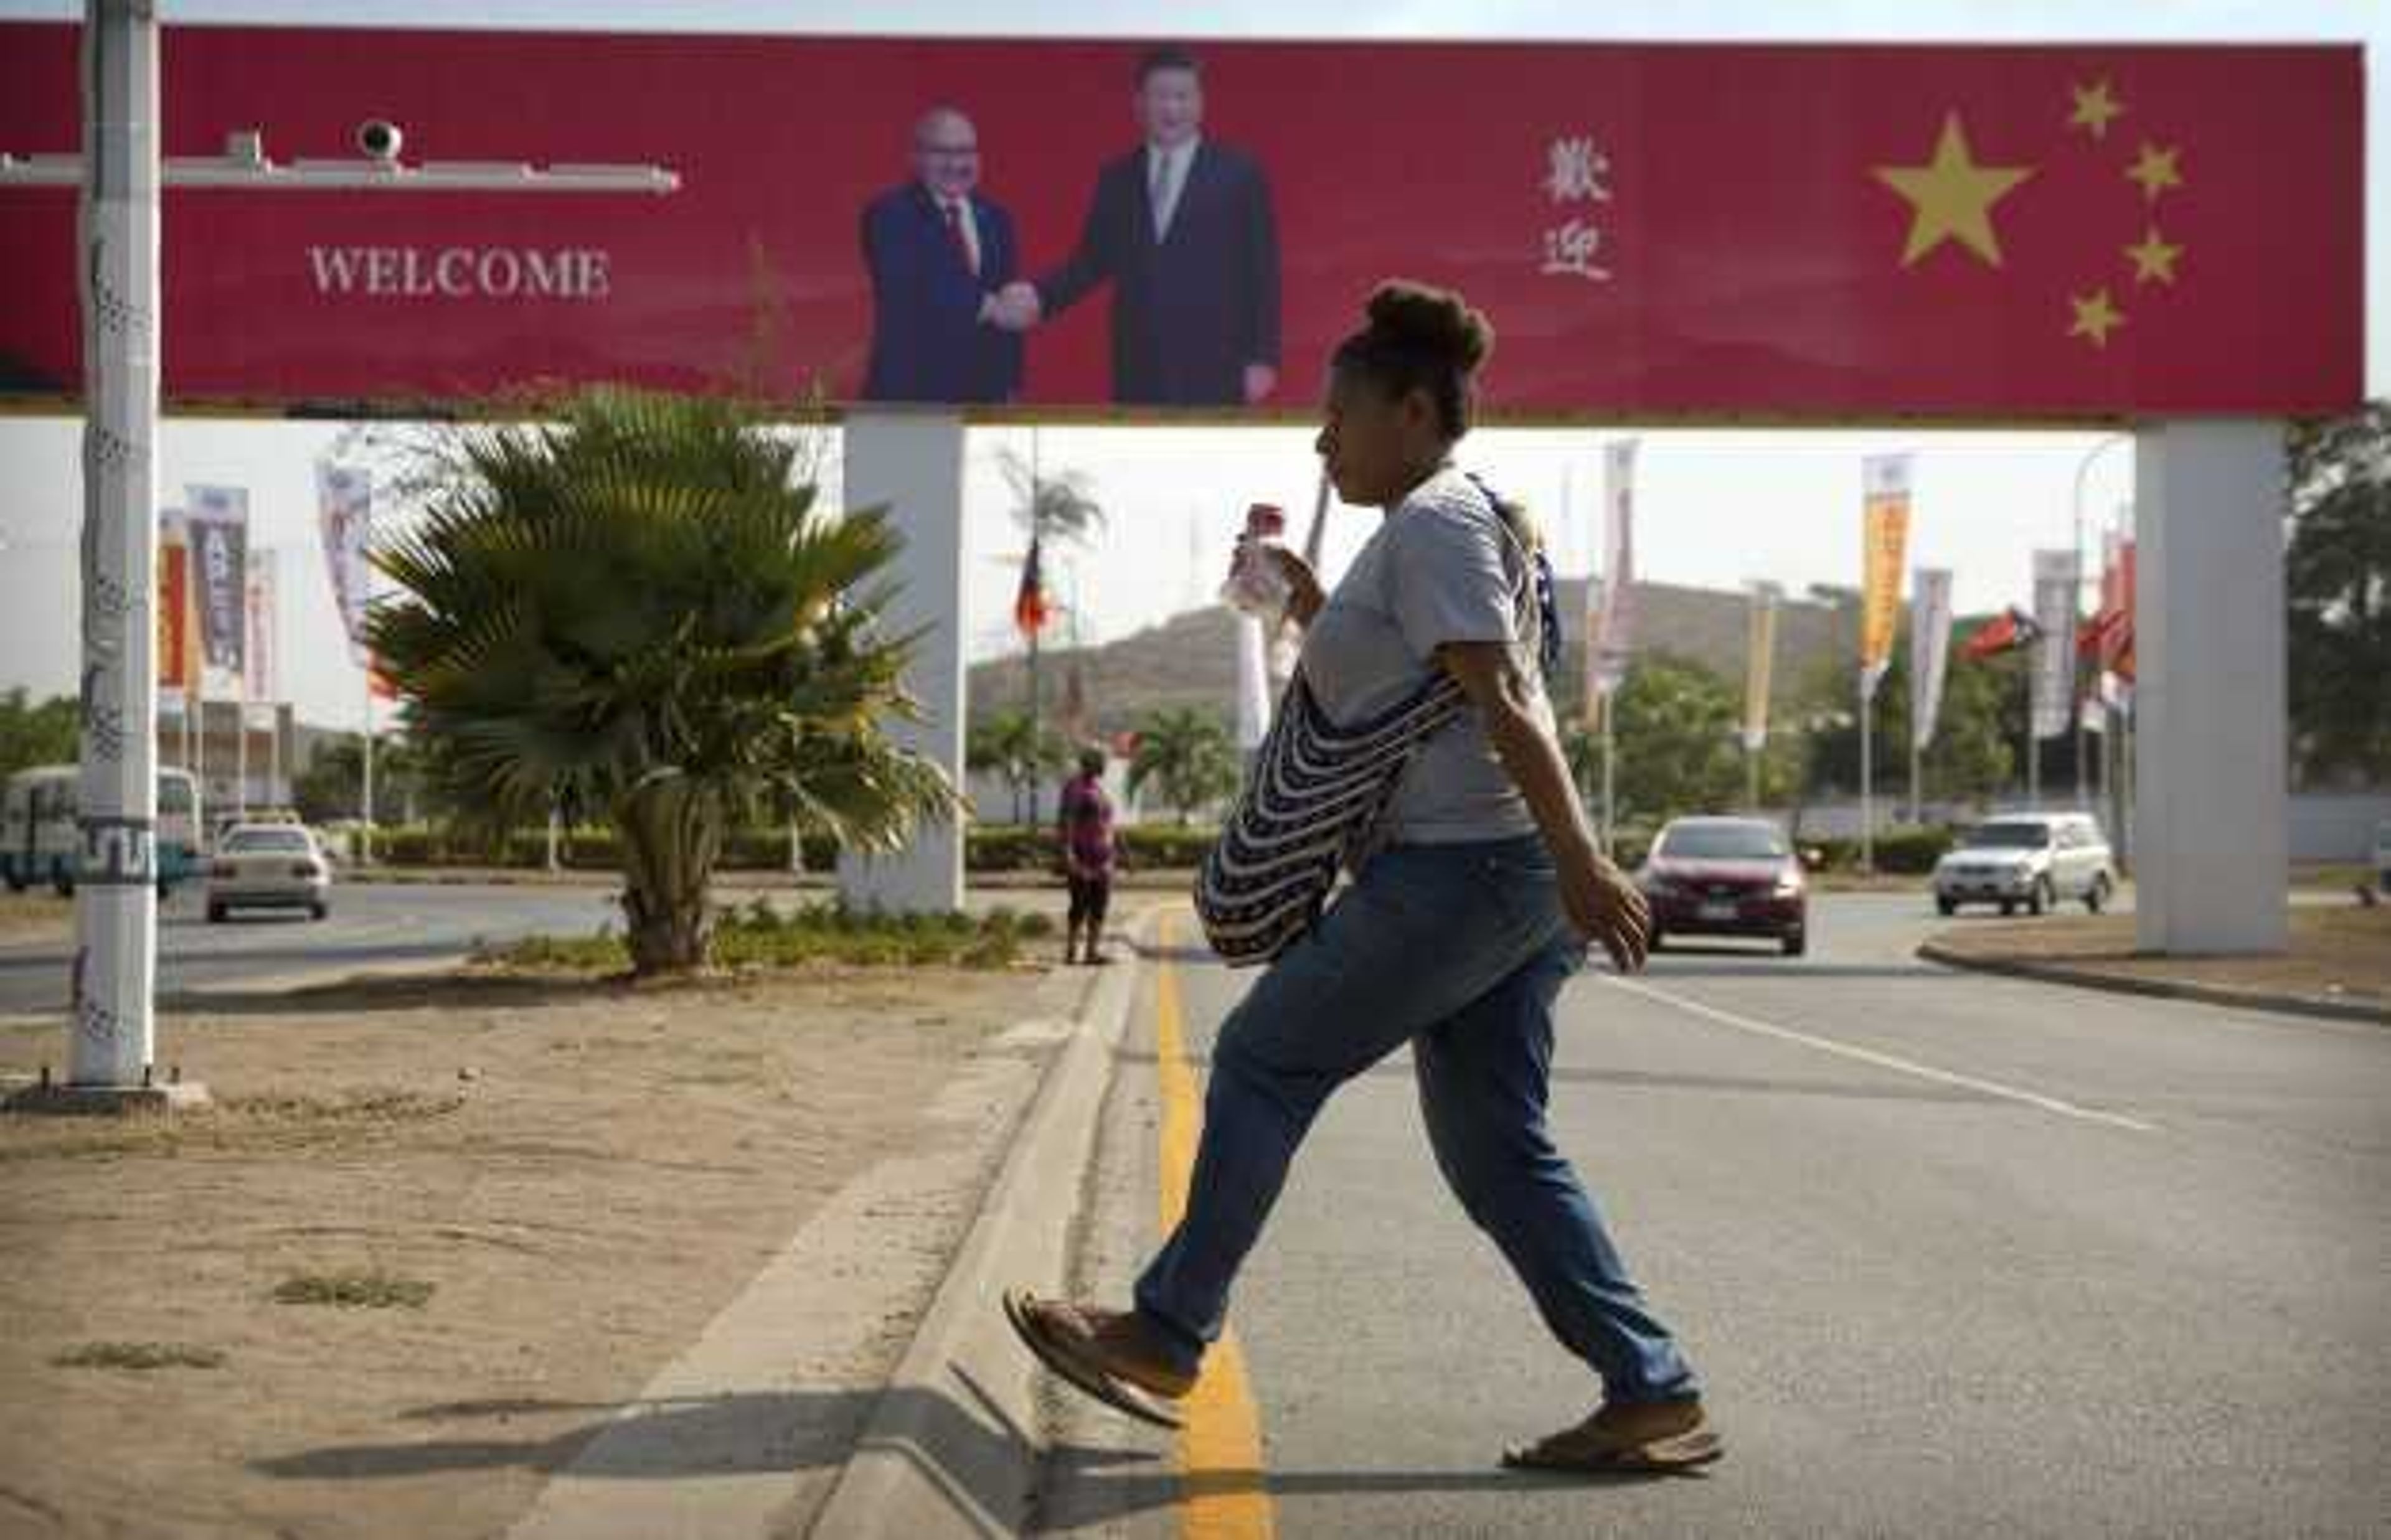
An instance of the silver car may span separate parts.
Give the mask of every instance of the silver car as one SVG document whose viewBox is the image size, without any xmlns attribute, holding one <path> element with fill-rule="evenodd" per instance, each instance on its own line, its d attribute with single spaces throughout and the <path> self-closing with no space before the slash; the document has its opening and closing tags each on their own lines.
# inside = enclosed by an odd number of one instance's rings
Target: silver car
<svg viewBox="0 0 2391 1540">
<path fill-rule="evenodd" d="M 219 836 L 210 866 L 205 894 L 207 921 L 223 922 L 233 909 L 291 908 L 303 909 L 318 921 L 329 913 L 330 862 L 310 830 L 297 824 L 234 825 Z"/>
<path fill-rule="evenodd" d="M 2087 813 L 2002 815 L 1965 832 L 1957 847 L 1939 860 L 1932 878 L 1937 910 L 1947 917 L 1966 903 L 1997 904 L 2005 916 L 2023 906 L 2037 917 L 2064 900 L 2080 900 L 2090 913 L 2100 913 L 2116 889 L 2113 856 L 2097 820 Z"/>
</svg>

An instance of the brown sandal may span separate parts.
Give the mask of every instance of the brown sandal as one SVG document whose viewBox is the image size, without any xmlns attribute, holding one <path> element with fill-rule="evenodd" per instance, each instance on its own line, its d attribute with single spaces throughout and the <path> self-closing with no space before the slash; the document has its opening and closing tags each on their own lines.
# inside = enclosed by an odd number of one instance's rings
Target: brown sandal
<svg viewBox="0 0 2391 1540">
<path fill-rule="evenodd" d="M 1723 1457 L 1724 1442 L 1707 1421 L 1699 1397 L 1652 1403 L 1608 1405 L 1579 1424 L 1528 1445 L 1504 1451 L 1501 1462 L 1506 1468 L 1583 1473 L 1687 1471 Z"/>
<path fill-rule="evenodd" d="M 1084 1318 L 1067 1303 L 1040 1300 L 1021 1290 L 1006 1290 L 1002 1296 L 1002 1308 L 1016 1335 L 1040 1361 L 1064 1380 L 1118 1411 L 1157 1427 L 1177 1431 L 1183 1424 L 1179 1415 L 1155 1397 L 1179 1398 L 1192 1389 L 1192 1377 L 1185 1383 L 1150 1384 L 1129 1379 L 1124 1366 L 1105 1363 Z"/>
</svg>

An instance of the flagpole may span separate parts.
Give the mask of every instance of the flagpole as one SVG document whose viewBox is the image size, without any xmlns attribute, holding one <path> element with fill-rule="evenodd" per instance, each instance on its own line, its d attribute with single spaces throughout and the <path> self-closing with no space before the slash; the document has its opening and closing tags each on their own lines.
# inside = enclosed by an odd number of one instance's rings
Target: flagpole
<svg viewBox="0 0 2391 1540">
<path fill-rule="evenodd" d="M 248 811 L 248 732 L 247 701 L 244 695 L 237 707 L 237 740 L 235 803 L 237 821 L 246 821 Z"/>
<path fill-rule="evenodd" d="M 360 865 L 370 866 L 373 861 L 373 837 L 375 822 L 374 769 L 375 748 L 374 691 L 377 661 L 368 644 L 363 649 L 364 716 L 361 799 Z M 372 545 L 373 508 L 369 499 L 358 515 L 364 524 L 359 545 L 366 558 L 357 577 L 363 590 L 357 609 L 360 617 L 369 616 L 373 585 Z"/>
<path fill-rule="evenodd" d="M 374 821 L 374 723 L 372 662 L 369 655 L 365 672 L 364 734 L 362 759 L 361 817 L 359 861 L 361 866 L 370 866 L 373 860 L 372 842 Z"/>
<path fill-rule="evenodd" d="M 1602 814 L 1601 846 L 1606 857 L 1609 856 L 1615 847 L 1615 755 L 1613 720 L 1617 686 L 1601 691 Z"/>
<path fill-rule="evenodd" d="M 1033 624 L 1030 628 L 1027 657 L 1027 707 L 1029 729 L 1027 768 L 1029 821 L 1034 825 L 1039 822 L 1040 769 L 1039 757 L 1041 745 L 1040 713 L 1040 644 L 1042 625 Z M 1043 574 L 1040 538 L 1042 528 L 1039 429 L 1031 425 L 1030 483 L 1031 560 L 1038 565 L 1042 601 Z"/>
<path fill-rule="evenodd" d="M 1869 688 L 1867 670 L 1864 664 L 1860 675 L 1860 868 L 1863 873 L 1873 871 L 1872 692 Z"/>
<path fill-rule="evenodd" d="M 2040 811 L 2040 783 L 2039 739 L 2034 716 L 2034 700 L 2033 696 L 2036 670 L 2034 658 L 2029 653 L 2024 672 L 2026 769 L 2027 773 L 2027 811 Z"/>
<path fill-rule="evenodd" d="M 1921 749 L 1914 712 L 1910 732 L 1909 772 L 1909 823 L 1914 827 L 1922 826 L 1921 786 Z M 1913 649 L 1913 668 L 1915 660 Z"/>
</svg>

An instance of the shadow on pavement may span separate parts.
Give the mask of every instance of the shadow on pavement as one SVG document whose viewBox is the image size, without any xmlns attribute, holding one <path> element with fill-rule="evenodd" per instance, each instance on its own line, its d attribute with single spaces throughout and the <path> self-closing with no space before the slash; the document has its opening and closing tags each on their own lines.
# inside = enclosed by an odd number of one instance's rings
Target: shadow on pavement
<svg viewBox="0 0 2391 1540">
<path fill-rule="evenodd" d="M 1260 1494 L 1279 1497 L 1423 1494 L 1528 1493 L 1556 1489 L 1622 1486 L 1705 1478 L 1700 1470 L 1672 1472 L 1631 1471 L 1583 1475 L 1500 1469 L 1438 1470 L 1215 1470 L 1186 1477 L 1167 1469 L 1107 1475 L 1080 1459 L 1080 1452 L 1062 1448 L 1053 1454 L 1038 1528 L 1041 1533 L 1107 1524 L 1147 1510 L 1170 1508 L 1191 1496 Z"/>
<path fill-rule="evenodd" d="M 387 1442 L 322 1445 L 250 1462 L 253 1471 L 278 1479 L 381 1481 L 512 1467 L 582 1481 L 651 1482 L 730 1473 L 797 1472 L 846 1464 L 869 1419 L 895 1400 L 900 1424 L 918 1431 L 900 1446 L 881 1448 L 912 1464 L 973 1525 L 989 1533 L 986 1515 L 1018 1515 L 1028 1496 L 1017 1484 L 1025 1466 L 1022 1432 L 1007 1418 L 977 1416 L 950 1395 L 914 1389 L 870 1386 L 610 1403 L 512 1398 L 418 1406 L 398 1415 L 404 1422 L 461 1425 L 459 1436 L 425 1438 L 413 1427 Z M 562 1412 L 592 1414 L 576 1426 L 543 1437 L 481 1436 L 482 1428 L 511 1419 Z M 1064 1444 L 1048 1452 L 1085 1469 L 1147 1457 Z"/>
</svg>

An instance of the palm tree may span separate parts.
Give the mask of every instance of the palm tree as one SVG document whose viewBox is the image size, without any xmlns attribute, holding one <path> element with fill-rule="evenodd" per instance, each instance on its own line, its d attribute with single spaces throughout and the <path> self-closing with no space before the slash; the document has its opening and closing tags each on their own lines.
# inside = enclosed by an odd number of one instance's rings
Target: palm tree
<svg viewBox="0 0 2391 1540">
<path fill-rule="evenodd" d="M 1192 811 L 1226 796 L 1237 789 L 1239 764 L 1227 727 L 1218 718 L 1192 708 L 1167 708 L 1148 713 L 1137 727 L 1137 741 L 1129 770 L 1127 790 L 1132 799 L 1148 780 L 1157 783 L 1166 802 L 1177 809 L 1181 825 L 1188 823 Z"/>
<path fill-rule="evenodd" d="M 769 810 L 856 850 L 893 850 L 920 820 L 952 817 L 960 801 L 939 767 L 888 739 L 885 721 L 920 715 L 899 679 L 918 635 L 884 636 L 877 624 L 898 538 L 880 507 L 827 516 L 799 472 L 811 448 L 729 401 L 606 387 L 572 399 L 561 422 L 477 430 L 449 443 L 439 474 L 427 479 L 423 520 L 374 554 L 376 565 L 401 591 L 377 605 L 368 627 L 433 775 L 462 805 L 511 827 L 544 820 L 552 806 L 606 817 L 620 834 L 628 944 L 636 975 L 703 964 L 711 930 L 707 889 L 727 827 Z"/>
<path fill-rule="evenodd" d="M 1087 545 L 1105 526 L 1105 514 L 1092 494 L 1091 479 L 1085 471 L 1070 469 L 1042 475 L 1033 459 L 1026 461 L 1009 446 L 999 446 L 997 460 L 1016 498 L 1011 514 L 1033 548 L 1050 557 L 1057 548 Z M 1028 637 L 1027 657 L 1028 715 L 1033 722 L 1040 718 L 1040 642 L 1034 631 Z M 1027 780 L 1032 810 L 1036 804 L 1037 769 L 1033 764 Z"/>
<path fill-rule="evenodd" d="M 999 465 L 1016 499 L 1011 514 L 1025 536 L 1040 538 L 1050 545 L 1086 545 L 1105 529 L 1106 514 L 1092 494 L 1091 478 L 1084 470 L 1070 469 L 1043 473 L 1007 445 L 998 447 Z"/>
<path fill-rule="evenodd" d="M 1025 821 L 1023 793 L 1041 771 L 1057 771 L 1068 764 L 1068 749 L 1053 730 L 1039 731 L 1027 712 L 1001 712 L 971 726 L 966 759 L 970 770 L 995 774 L 1003 779 L 1014 794 L 1014 818 L 1016 823 Z"/>
</svg>

